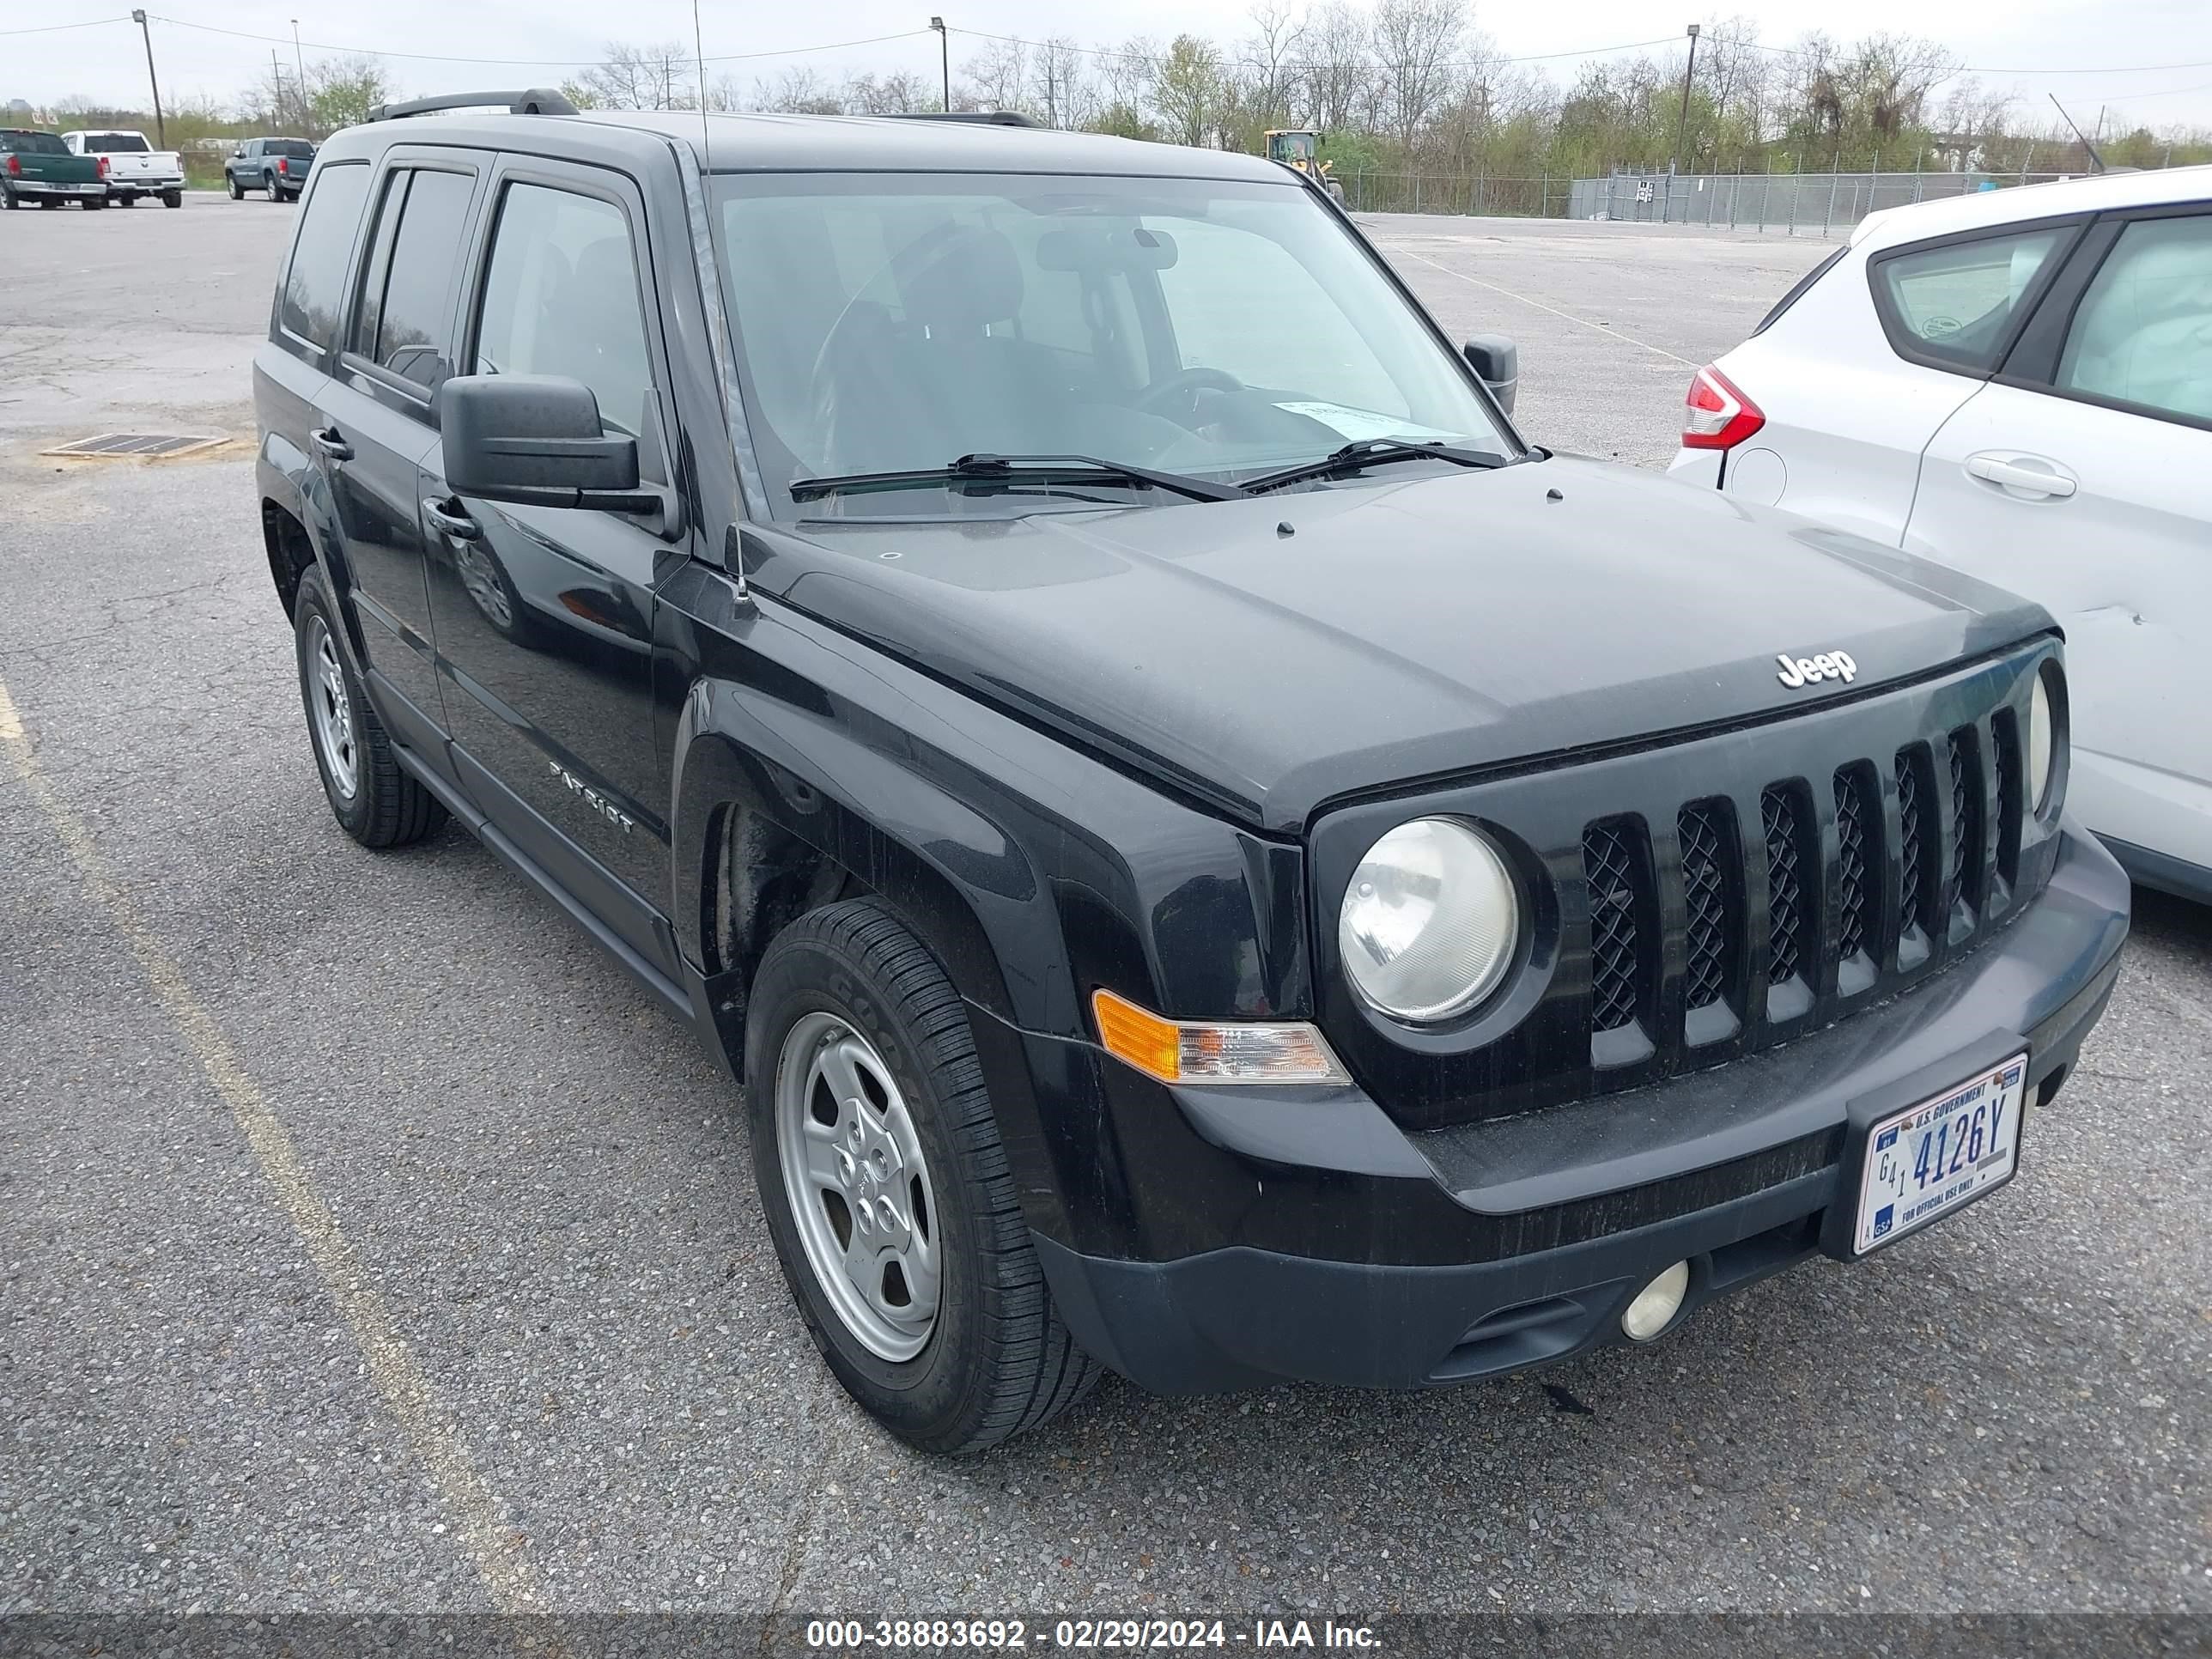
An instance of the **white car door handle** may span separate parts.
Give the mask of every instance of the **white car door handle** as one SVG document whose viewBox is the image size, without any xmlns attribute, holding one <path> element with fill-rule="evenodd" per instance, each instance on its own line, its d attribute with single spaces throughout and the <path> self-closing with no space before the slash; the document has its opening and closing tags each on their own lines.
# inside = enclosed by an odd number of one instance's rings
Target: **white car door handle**
<svg viewBox="0 0 2212 1659">
<path fill-rule="evenodd" d="M 2033 495 L 2064 498 L 2073 495 L 2077 486 L 2072 478 L 2054 470 L 2028 466 L 1990 454 L 1978 454 L 1969 457 L 1965 463 L 1966 471 L 1972 476 L 2007 489 Z"/>
</svg>

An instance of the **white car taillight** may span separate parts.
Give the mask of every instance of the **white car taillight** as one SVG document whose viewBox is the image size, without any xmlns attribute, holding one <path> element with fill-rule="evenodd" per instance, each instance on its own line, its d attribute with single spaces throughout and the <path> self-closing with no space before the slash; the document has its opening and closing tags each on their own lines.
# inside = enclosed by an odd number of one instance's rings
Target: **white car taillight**
<svg viewBox="0 0 2212 1659">
<path fill-rule="evenodd" d="M 1756 404 L 1714 367 L 1708 365 L 1695 372 L 1686 398 L 1686 415 L 1680 442 L 1685 448 L 1727 450 L 1749 438 L 1765 424 L 1765 416 Z"/>
</svg>

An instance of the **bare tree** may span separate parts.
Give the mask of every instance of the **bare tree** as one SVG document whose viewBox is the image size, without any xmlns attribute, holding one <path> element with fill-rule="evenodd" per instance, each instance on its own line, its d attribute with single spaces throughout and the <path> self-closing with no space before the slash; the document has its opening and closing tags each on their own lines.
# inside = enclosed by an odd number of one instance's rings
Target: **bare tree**
<svg viewBox="0 0 2212 1659">
<path fill-rule="evenodd" d="M 845 112 L 845 105 L 837 90 L 825 84 L 817 71 L 804 66 L 793 66 L 785 68 L 774 80 L 757 80 L 749 102 L 755 109 L 781 113 L 834 114 Z"/>
<path fill-rule="evenodd" d="M 1040 111 L 1050 125 L 1066 129 L 1081 125 L 1090 111 L 1084 106 L 1095 103 L 1084 54 L 1071 38 L 1060 35 L 1040 43 L 1031 52 L 1029 70 L 1030 88 L 1027 106 Z"/>
<path fill-rule="evenodd" d="M 1400 142 L 1408 147 L 1449 93 L 1454 58 L 1468 27 L 1464 0 L 1376 0 L 1372 27 L 1374 55 L 1379 72 L 1379 88 L 1385 122 Z"/>
<path fill-rule="evenodd" d="M 1286 125 L 1291 120 L 1298 53 L 1304 37 L 1304 21 L 1295 20 L 1287 0 L 1262 0 L 1251 13 L 1252 31 L 1242 46 L 1238 63 L 1245 73 L 1248 113 L 1264 126 Z"/>
<path fill-rule="evenodd" d="M 608 43 L 602 62 L 582 73 L 577 82 L 598 108 L 652 110 L 696 107 L 696 59 L 681 42 L 669 41 L 638 46 L 616 42 Z"/>
<path fill-rule="evenodd" d="M 1030 58 L 1025 43 L 1015 40 L 994 40 L 962 67 L 963 88 L 975 106 L 1000 110 L 1026 110 L 1029 106 Z"/>
<path fill-rule="evenodd" d="M 1374 102 L 1374 67 L 1369 47 L 1369 32 L 1366 17 L 1345 0 L 1334 0 L 1310 15 L 1300 40 L 1299 78 L 1304 91 L 1304 118 L 1322 128 L 1341 129 L 1356 126 Z"/>
<path fill-rule="evenodd" d="M 867 72 L 850 77 L 839 91 L 838 99 L 847 113 L 896 114 L 937 108 L 938 89 L 920 76 L 903 70 L 878 77 Z"/>
</svg>

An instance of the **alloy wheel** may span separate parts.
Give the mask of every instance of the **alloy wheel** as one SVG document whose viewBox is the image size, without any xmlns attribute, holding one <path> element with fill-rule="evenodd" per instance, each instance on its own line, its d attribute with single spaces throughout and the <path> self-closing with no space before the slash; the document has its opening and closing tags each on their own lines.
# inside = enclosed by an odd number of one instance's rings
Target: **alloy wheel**
<svg viewBox="0 0 2212 1659">
<path fill-rule="evenodd" d="M 780 1164 L 800 1243 L 818 1285 L 852 1336 L 878 1358 L 896 1363 L 912 1359 L 927 1344 L 939 1313 L 942 1273 L 938 1212 L 927 1169 L 910 1112 L 887 1066 L 867 1039 L 836 1015 L 817 1011 L 797 1020 L 783 1043 L 776 1073 L 775 1123 Z"/>
</svg>

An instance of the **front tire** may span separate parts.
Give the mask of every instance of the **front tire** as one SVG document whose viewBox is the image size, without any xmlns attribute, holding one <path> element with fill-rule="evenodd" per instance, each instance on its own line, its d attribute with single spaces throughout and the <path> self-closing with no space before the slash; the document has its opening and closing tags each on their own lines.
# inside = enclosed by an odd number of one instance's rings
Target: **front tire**
<svg viewBox="0 0 2212 1659">
<path fill-rule="evenodd" d="M 237 201 L 242 200 L 246 192 L 240 185 L 234 174 L 226 174 L 226 181 L 228 195 L 231 200 Z"/>
<path fill-rule="evenodd" d="M 782 1267 L 811 1335 L 846 1391 L 902 1440 L 936 1454 L 975 1452 L 1055 1418 L 1089 1391 L 1100 1372 L 1057 1317 L 1025 1224 L 960 997 L 927 948 L 885 904 L 871 898 L 838 902 L 795 921 L 771 945 L 756 976 L 746 1018 L 745 1090 L 757 1183 Z"/>
<path fill-rule="evenodd" d="M 442 825 L 447 814 L 434 795 L 398 763 L 391 743 L 340 645 L 336 611 L 319 569 L 302 577 L 295 601 L 295 644 L 302 697 L 315 759 L 333 816 L 349 836 L 365 847 L 380 849 L 417 842 Z"/>
<path fill-rule="evenodd" d="M 93 196 L 81 198 L 82 207 L 87 210 L 104 210 L 108 204 L 105 196 Z"/>
</svg>

